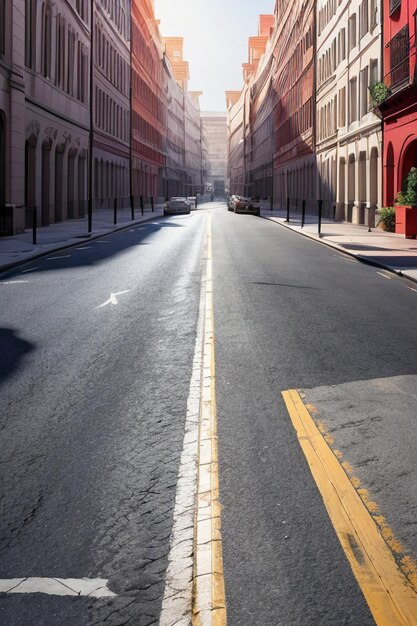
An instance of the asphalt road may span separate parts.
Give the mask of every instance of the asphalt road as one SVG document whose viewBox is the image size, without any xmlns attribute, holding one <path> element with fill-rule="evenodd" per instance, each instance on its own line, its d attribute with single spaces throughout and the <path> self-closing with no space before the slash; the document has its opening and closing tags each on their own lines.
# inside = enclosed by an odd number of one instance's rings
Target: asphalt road
<svg viewBox="0 0 417 626">
<path fill-rule="evenodd" d="M 12 626 L 80 626 L 84 624 L 156 624 L 162 600 L 177 481 L 195 343 L 201 279 L 201 253 L 206 215 L 194 212 L 190 215 L 159 219 L 39 260 L 1 277 L 1 357 L 0 361 L 2 490 L 0 532 L 0 579 L 21 577 L 106 578 L 117 597 L 98 600 L 29 594 L 6 595 L 0 599 L 0 623 Z M 125 292 L 116 296 L 118 303 L 102 306 L 113 293 Z"/>
<path fill-rule="evenodd" d="M 304 457 L 281 396 L 283 390 L 296 388 L 309 389 L 326 386 L 328 396 L 332 388 L 333 408 L 341 397 L 339 386 L 355 382 L 417 374 L 417 336 L 415 318 L 417 295 L 413 284 L 400 279 L 388 280 L 379 269 L 364 265 L 269 221 L 226 212 L 213 220 L 213 261 L 220 494 L 222 508 L 222 530 L 228 625 L 294 626 L 341 625 L 367 626 L 374 623 L 332 527 Z M 417 395 L 410 396 L 406 422 L 398 419 L 391 402 L 390 422 L 374 422 L 364 408 L 354 388 L 344 392 L 344 412 L 327 411 L 328 425 L 339 444 L 337 427 L 349 426 L 355 437 L 342 437 L 345 460 L 374 460 L 379 474 L 374 471 L 372 486 L 378 504 L 416 559 L 417 555 L 417 532 L 412 520 L 417 498 L 415 465 L 417 461 L 416 432 Z M 403 507 L 408 506 L 407 520 L 395 516 L 395 501 L 401 479 Z M 358 473 L 368 487 L 365 463 Z M 396 409 L 404 404 L 404 393 L 398 393 Z M 400 465 L 407 447 L 407 471 Z M 350 454 L 359 447 L 361 455 Z M 315 392 L 312 400 L 321 400 Z"/>
<path fill-rule="evenodd" d="M 404 280 L 387 280 L 379 272 L 268 221 L 251 216 L 235 215 L 213 202 L 188 216 L 165 218 L 41 259 L 1 277 L 0 340 L 1 464 L 0 579 L 28 576 L 70 578 L 106 578 L 116 597 L 99 599 L 22 594 L 0 596 L 0 624 L 19 626 L 157 624 L 162 601 L 196 335 L 207 208 L 212 210 L 216 377 L 223 548 L 228 619 L 229 626 L 269 626 L 368 625 L 374 622 L 337 538 L 300 447 L 281 396 L 283 389 L 305 388 L 319 404 L 337 388 L 377 379 L 400 379 L 417 373 L 415 315 L 417 295 Z M 379 463 L 391 445 L 383 429 L 376 433 L 364 422 L 361 454 L 367 458 L 377 437 Z M 373 473 L 381 509 L 394 507 Z M 327 408 L 328 426 L 336 431 L 346 425 Z M 410 526 L 401 538 L 413 548 L 415 537 Z M 404 501 L 416 486 L 403 479 Z M 343 450 L 348 459 L 355 443 L 345 438 Z M 401 536 L 403 529 L 401 516 L 391 522 Z M 411 423 L 403 423 L 403 440 Z"/>
</svg>

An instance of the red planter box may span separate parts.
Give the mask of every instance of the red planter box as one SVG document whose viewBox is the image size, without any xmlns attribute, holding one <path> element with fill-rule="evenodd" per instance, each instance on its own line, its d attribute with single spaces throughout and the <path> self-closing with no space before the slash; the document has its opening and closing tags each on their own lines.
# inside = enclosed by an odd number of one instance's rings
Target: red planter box
<svg viewBox="0 0 417 626">
<path fill-rule="evenodd" d="M 417 234 L 417 207 L 403 206 L 395 206 L 395 232 L 399 234 L 404 234 L 406 238 L 415 238 Z"/>
</svg>

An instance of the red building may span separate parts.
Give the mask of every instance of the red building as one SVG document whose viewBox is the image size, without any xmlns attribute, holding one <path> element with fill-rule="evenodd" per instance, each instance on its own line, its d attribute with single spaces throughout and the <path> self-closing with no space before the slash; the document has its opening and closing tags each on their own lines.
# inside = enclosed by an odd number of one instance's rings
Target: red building
<svg viewBox="0 0 417 626">
<path fill-rule="evenodd" d="M 384 147 L 384 205 L 392 205 L 397 194 L 402 188 L 410 168 L 417 165 L 417 76 L 416 53 L 417 0 L 384 0 L 383 39 L 384 67 L 384 82 L 389 91 L 386 98 L 379 107 L 383 117 Z"/>
<path fill-rule="evenodd" d="M 163 179 L 165 177 L 166 163 L 167 113 L 166 90 L 167 75 L 163 65 L 164 47 L 159 32 L 158 23 L 155 19 L 152 0 L 133 0 L 132 5 L 132 146 L 133 168 L 133 195 L 138 196 L 163 196 Z"/>
<path fill-rule="evenodd" d="M 288 198 L 293 199 L 297 198 L 312 199 L 316 197 L 316 186 L 315 127 L 315 82 L 314 78 L 315 68 L 315 13 L 316 3 L 312 0 L 298 0 L 291 2 L 284 0 L 277 0 L 275 8 L 275 17 L 276 27 L 273 37 L 275 63 L 273 69 L 273 79 L 272 83 L 275 94 L 274 111 L 274 197 L 282 204 Z"/>
</svg>

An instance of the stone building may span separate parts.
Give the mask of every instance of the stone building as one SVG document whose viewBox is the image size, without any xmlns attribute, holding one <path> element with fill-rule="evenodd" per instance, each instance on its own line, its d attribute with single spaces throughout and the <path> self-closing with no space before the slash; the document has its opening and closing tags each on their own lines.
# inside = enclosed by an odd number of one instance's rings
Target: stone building
<svg viewBox="0 0 417 626">
<path fill-rule="evenodd" d="M 381 120 L 373 113 L 370 99 L 369 86 L 381 79 L 381 16 L 378 0 L 319 0 L 317 10 L 317 121 L 318 197 L 335 204 L 337 218 L 358 224 L 373 223 L 373 209 L 381 205 L 381 170 L 382 143 Z"/>
<path fill-rule="evenodd" d="M 315 52 L 315 4 L 314 0 L 296 0 L 292 2 L 277 0 L 275 10 L 276 27 L 273 36 L 273 54 L 275 59 L 273 71 L 274 109 L 274 199 L 283 206 L 289 197 L 292 203 L 316 198 L 316 160 L 314 152 L 315 126 L 315 96 L 314 92 Z"/>
<path fill-rule="evenodd" d="M 92 118 L 94 135 L 93 154 L 93 185 L 94 207 L 99 208 L 112 206 L 114 197 L 119 199 L 119 203 L 127 204 L 130 193 L 129 167 L 130 129 L 130 0 L 120 0 L 114 3 L 107 0 L 94 0 L 93 73 L 93 114 Z"/>
<path fill-rule="evenodd" d="M 167 72 L 164 63 L 164 45 L 159 30 L 159 23 L 155 18 L 153 0 L 132 0 L 132 138 L 133 168 L 133 195 L 160 197 L 164 192 L 164 181 L 166 175 L 167 131 Z"/>
<path fill-rule="evenodd" d="M 208 151 L 207 155 L 208 167 L 206 181 L 213 189 L 216 194 L 224 194 L 226 183 L 227 153 L 227 117 L 226 113 L 220 112 L 202 112 L 201 115 L 202 124 L 207 138 L 208 146 Z"/>
<path fill-rule="evenodd" d="M 5 36 L 2 44 L 1 69 L 0 104 L 5 150 L 10 156 L 3 171 L 3 194 L 8 205 L 7 220 L 3 220 L 4 231 L 17 232 L 30 225 L 32 207 L 38 207 L 38 222 L 43 225 L 84 214 L 87 196 L 87 156 L 89 132 L 89 87 L 90 13 L 87 0 L 63 0 L 57 4 L 46 0 L 8 0 L 4 5 Z"/>
</svg>

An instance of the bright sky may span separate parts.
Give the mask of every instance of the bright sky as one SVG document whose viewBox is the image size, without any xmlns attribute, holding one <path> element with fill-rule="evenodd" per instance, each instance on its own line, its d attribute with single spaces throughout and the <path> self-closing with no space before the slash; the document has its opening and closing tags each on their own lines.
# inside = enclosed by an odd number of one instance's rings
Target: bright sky
<svg viewBox="0 0 417 626">
<path fill-rule="evenodd" d="M 247 61 L 248 51 L 248 37 L 257 34 L 258 14 L 272 14 L 274 10 L 275 0 L 155 0 L 155 8 L 156 18 L 161 20 L 160 30 L 163 36 L 184 36 L 184 59 L 190 62 L 190 76 L 189 89 L 203 91 L 203 95 L 200 100 L 202 110 L 225 111 L 226 107 L 224 91 L 229 90 L 240 90 L 243 84 L 242 71 L 242 63 Z"/>
</svg>

